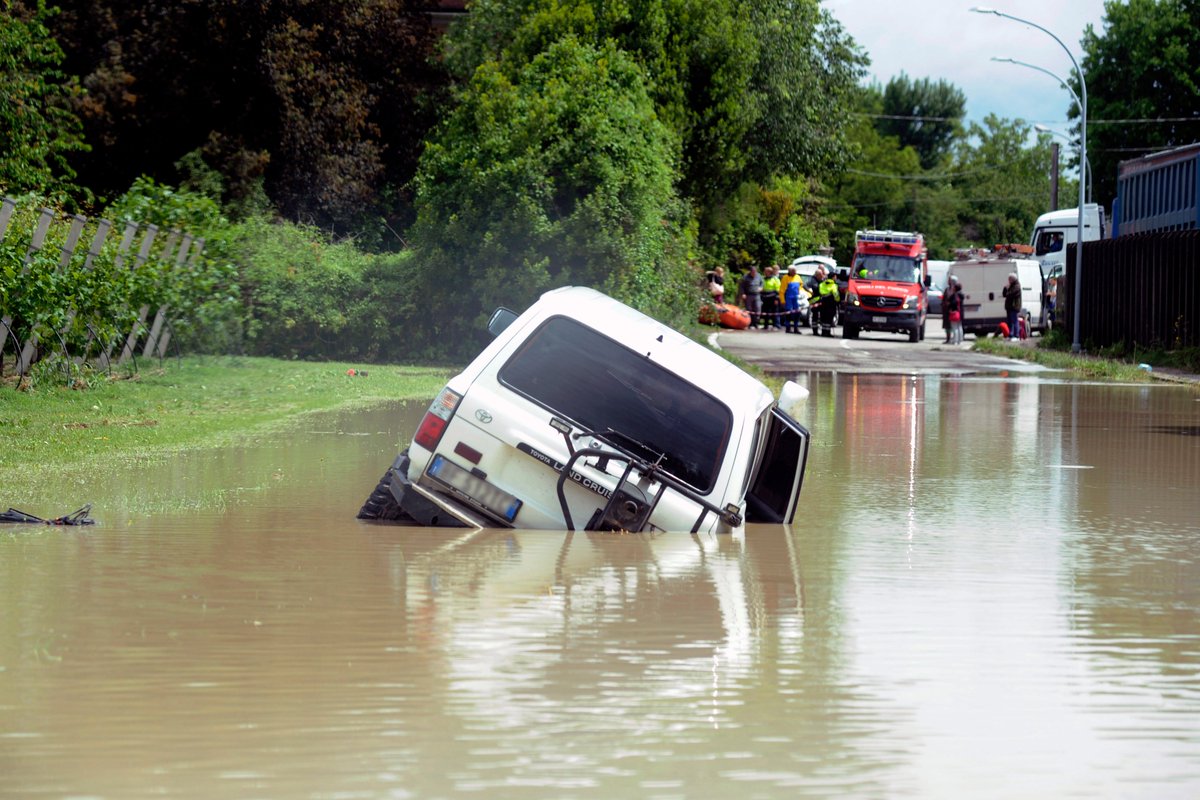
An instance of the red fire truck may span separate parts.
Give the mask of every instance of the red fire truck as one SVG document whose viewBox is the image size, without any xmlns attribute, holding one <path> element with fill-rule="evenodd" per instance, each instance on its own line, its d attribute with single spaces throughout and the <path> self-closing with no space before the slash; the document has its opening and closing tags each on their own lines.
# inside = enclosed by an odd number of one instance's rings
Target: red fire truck
<svg viewBox="0 0 1200 800">
<path fill-rule="evenodd" d="M 927 253 L 923 237 L 919 232 L 856 231 L 856 244 L 847 289 L 842 322 L 844 339 L 856 339 L 862 330 L 906 333 L 912 343 L 924 339 L 927 308 L 927 288 L 931 282 L 926 270 Z"/>
</svg>

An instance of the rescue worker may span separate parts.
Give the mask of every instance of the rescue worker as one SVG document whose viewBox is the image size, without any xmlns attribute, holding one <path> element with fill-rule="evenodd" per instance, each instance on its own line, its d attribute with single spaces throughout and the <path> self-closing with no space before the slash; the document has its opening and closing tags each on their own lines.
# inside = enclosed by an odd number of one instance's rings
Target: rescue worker
<svg viewBox="0 0 1200 800">
<path fill-rule="evenodd" d="M 774 328 L 778 329 L 782 327 L 780 320 L 780 304 L 779 300 L 781 287 L 781 281 L 778 275 L 778 265 L 772 265 L 765 268 L 761 296 L 764 327 L 768 329 Z"/>
<path fill-rule="evenodd" d="M 832 336 L 832 328 L 840 299 L 840 294 L 835 277 L 831 271 L 827 273 L 821 268 L 822 277 L 818 287 L 818 297 L 817 302 L 820 321 L 821 333 L 826 336 Z"/>
<path fill-rule="evenodd" d="M 789 266 L 788 272 L 781 280 L 781 294 L 783 299 L 785 328 L 787 332 L 801 334 L 800 303 L 801 292 L 805 292 L 802 279 L 797 273 L 795 266 Z"/>
</svg>

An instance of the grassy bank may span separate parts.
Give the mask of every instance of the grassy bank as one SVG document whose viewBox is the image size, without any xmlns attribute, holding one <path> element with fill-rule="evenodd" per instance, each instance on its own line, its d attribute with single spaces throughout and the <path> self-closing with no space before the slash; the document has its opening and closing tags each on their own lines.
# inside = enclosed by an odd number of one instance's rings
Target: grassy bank
<svg viewBox="0 0 1200 800">
<path fill-rule="evenodd" d="M 1135 362 L 1110 354 L 1075 353 L 1053 346 L 1054 342 L 1037 341 L 1032 346 L 1028 343 L 1016 344 L 1001 338 L 982 338 L 975 342 L 974 349 L 981 352 L 1029 361 L 1055 369 L 1069 371 L 1086 377 L 1124 382 L 1149 382 L 1155 380 L 1154 370 L 1163 367 L 1195 373 L 1194 354 L 1185 359 L 1153 358 L 1141 353 L 1147 362 Z M 1152 365 L 1150 370 L 1143 368 L 1142 363 Z"/>
<path fill-rule="evenodd" d="M 191 357 L 164 363 L 164 368 L 145 370 L 130 379 L 95 379 L 89 388 L 72 389 L 43 380 L 24 392 L 11 385 L 0 386 L 0 483 L 28 482 L 42 472 L 66 465 L 77 466 L 99 460 L 134 458 L 157 452 L 222 445 L 246 433 L 285 425 L 304 414 L 403 399 L 431 398 L 444 383 L 451 369 L 298 362 L 261 358 Z M 347 375 L 349 369 L 366 370 L 366 375 Z"/>
</svg>

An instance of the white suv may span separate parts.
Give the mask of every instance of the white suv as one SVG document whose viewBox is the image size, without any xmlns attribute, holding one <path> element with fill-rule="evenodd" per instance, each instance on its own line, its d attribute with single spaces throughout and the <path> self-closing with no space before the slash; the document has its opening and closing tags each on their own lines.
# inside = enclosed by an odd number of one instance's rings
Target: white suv
<svg viewBox="0 0 1200 800">
<path fill-rule="evenodd" d="M 500 308 L 488 326 L 495 338 L 465 370 L 451 379 L 424 416 L 409 448 L 399 455 L 361 509 L 357 517 L 413 525 L 643 531 L 731 532 L 746 522 L 790 523 L 797 507 L 811 435 L 778 406 L 767 387 L 714 352 L 661 323 L 589 288 L 568 287 L 547 292 L 521 316 Z M 780 395 L 784 407 L 805 398 L 806 390 L 789 381 Z"/>
</svg>

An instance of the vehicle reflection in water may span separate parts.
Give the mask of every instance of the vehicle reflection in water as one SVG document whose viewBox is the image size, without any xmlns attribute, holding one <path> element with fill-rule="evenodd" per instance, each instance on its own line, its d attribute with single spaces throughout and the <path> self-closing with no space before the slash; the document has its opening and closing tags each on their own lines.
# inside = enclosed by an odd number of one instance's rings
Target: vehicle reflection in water
<svg viewBox="0 0 1200 800">
<path fill-rule="evenodd" d="M 906 797 L 1195 796 L 1200 789 L 1200 440 L 1200 403 L 1185 389 L 1071 383 L 1043 377 L 931 377 L 811 374 L 804 419 L 815 441 L 800 514 L 793 527 L 753 526 L 737 537 L 407 529 L 352 520 L 363 491 L 423 408 L 336 415 L 237 449 L 178 457 L 95 478 L 96 528 L 0 533 L 0 715 L 0 796 L 521 797 L 629 796 Z"/>
</svg>

